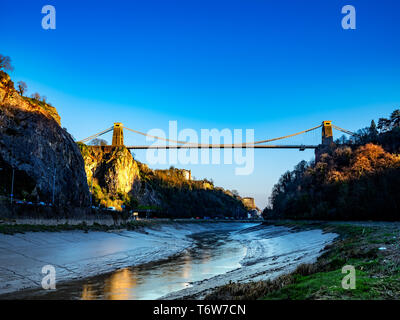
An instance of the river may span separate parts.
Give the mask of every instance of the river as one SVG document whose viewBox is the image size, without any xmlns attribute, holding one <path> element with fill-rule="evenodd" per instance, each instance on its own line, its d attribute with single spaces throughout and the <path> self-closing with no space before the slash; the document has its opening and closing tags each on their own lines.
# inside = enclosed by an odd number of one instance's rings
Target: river
<svg viewBox="0 0 400 320">
<path fill-rule="evenodd" d="M 124 268 L 108 274 L 97 276 L 81 281 L 76 281 L 59 286 L 56 291 L 43 295 L 43 290 L 29 293 L 30 298 L 37 297 L 47 299 L 78 299 L 91 300 L 95 299 L 120 300 L 128 300 L 157 299 L 169 293 L 186 288 L 196 281 L 200 281 L 240 267 L 239 261 L 245 256 L 246 248 L 238 241 L 229 239 L 229 230 L 204 232 L 190 236 L 194 241 L 194 246 L 178 255 L 163 261 L 150 263 L 135 267 Z"/>
</svg>

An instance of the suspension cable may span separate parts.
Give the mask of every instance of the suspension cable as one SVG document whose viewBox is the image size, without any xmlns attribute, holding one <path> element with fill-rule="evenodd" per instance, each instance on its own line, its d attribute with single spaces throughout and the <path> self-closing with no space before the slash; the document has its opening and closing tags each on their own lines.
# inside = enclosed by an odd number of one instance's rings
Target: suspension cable
<svg viewBox="0 0 400 320">
<path fill-rule="evenodd" d="M 348 130 L 344 129 L 332 124 L 332 127 L 335 128 L 335 129 L 347 134 L 351 135 L 352 136 L 359 136 L 359 135 Z"/>
<path fill-rule="evenodd" d="M 154 138 L 154 139 L 166 141 L 176 143 L 183 144 L 187 144 L 187 142 L 183 141 L 176 140 L 155 136 L 145 133 L 132 129 L 125 127 L 123 128 L 126 129 L 132 132 L 148 137 Z"/>
<path fill-rule="evenodd" d="M 238 146 L 250 146 L 258 144 L 270 142 L 279 140 L 296 136 L 305 133 L 312 131 L 321 127 L 323 126 L 321 125 L 305 130 L 289 135 L 276 138 L 251 142 L 235 144 L 233 145 Z M 193 143 L 165 138 L 160 137 L 151 135 L 135 130 L 125 127 L 124 128 L 135 133 L 145 136 L 169 142 L 191 145 L 196 146 L 202 146 L 206 147 L 213 146 L 218 147 L 221 145 L 219 144 L 203 144 Z"/>
<path fill-rule="evenodd" d="M 191 146 L 204 147 L 220 147 L 222 144 L 204 144 L 192 143 L 185 141 L 175 140 L 152 135 L 136 130 L 126 127 L 122 127 L 132 132 L 148 137 L 155 139 L 178 144 L 183 144 Z M 318 126 L 292 134 L 280 137 L 252 142 L 240 143 L 236 144 L 232 144 L 232 146 L 253 146 L 259 144 L 266 143 L 279 140 L 290 138 L 295 136 L 315 130 L 322 127 L 322 125 L 318 125 Z M 113 126 L 100 132 L 79 141 L 84 143 L 113 130 Z M 332 127 L 340 131 L 353 136 L 359 136 L 352 132 L 332 124 Z"/>
<path fill-rule="evenodd" d="M 254 142 L 254 144 L 258 144 L 263 143 L 275 141 L 283 139 L 292 137 L 305 133 L 315 130 L 322 127 L 322 125 L 320 125 L 306 130 L 289 135 L 276 138 L 266 140 L 262 140 Z"/>
<path fill-rule="evenodd" d="M 109 128 L 104 130 L 91 136 L 86 138 L 79 141 L 77 142 L 81 142 L 83 143 L 91 140 L 95 138 L 111 131 L 112 129 L 113 131 L 113 127 L 111 127 Z"/>
</svg>

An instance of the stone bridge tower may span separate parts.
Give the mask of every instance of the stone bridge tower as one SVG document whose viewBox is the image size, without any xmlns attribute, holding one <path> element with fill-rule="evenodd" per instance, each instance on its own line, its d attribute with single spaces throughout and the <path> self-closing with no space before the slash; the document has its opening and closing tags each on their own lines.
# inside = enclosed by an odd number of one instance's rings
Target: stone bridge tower
<svg viewBox="0 0 400 320">
<path fill-rule="evenodd" d="M 112 146 L 124 146 L 123 128 L 123 124 L 121 123 L 114 123 L 113 135 L 112 142 Z"/>
<path fill-rule="evenodd" d="M 332 125 L 331 121 L 323 121 L 322 126 L 322 144 L 325 145 L 331 145 L 333 142 L 333 136 Z"/>
<path fill-rule="evenodd" d="M 315 149 L 315 161 L 317 162 L 321 159 L 321 155 L 325 153 L 328 153 L 335 144 L 334 145 L 333 137 L 332 122 L 330 121 L 323 121 L 322 126 L 322 141 L 320 145 Z"/>
</svg>

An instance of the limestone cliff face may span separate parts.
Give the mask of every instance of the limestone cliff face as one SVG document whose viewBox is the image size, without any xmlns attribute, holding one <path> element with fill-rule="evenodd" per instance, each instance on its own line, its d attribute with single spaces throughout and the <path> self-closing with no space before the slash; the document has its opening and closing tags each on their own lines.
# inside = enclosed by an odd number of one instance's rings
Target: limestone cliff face
<svg viewBox="0 0 400 320">
<path fill-rule="evenodd" d="M 86 180 L 83 160 L 76 144 L 69 133 L 62 128 L 59 123 L 60 119 L 56 109 L 48 104 L 21 96 L 15 91 L 8 75 L 1 71 L 0 79 L 0 194 L 6 195 L 10 194 L 12 170 L 14 169 L 14 190 L 15 198 L 37 201 L 51 202 L 54 190 L 55 205 L 64 208 L 84 207 L 89 205 L 89 192 Z"/>
<path fill-rule="evenodd" d="M 124 147 L 98 146 L 88 146 L 83 144 L 79 144 L 80 149 L 85 163 L 85 169 L 87 177 L 87 181 L 90 189 L 93 189 L 94 200 L 94 204 L 99 204 L 106 207 L 112 206 L 121 210 L 122 206 L 129 207 L 136 207 L 140 204 L 149 206 L 161 204 L 160 200 L 151 188 L 150 190 L 145 182 L 141 178 L 141 169 L 144 165 L 139 162 L 135 161 L 128 149 Z"/>
<path fill-rule="evenodd" d="M 118 192 L 129 193 L 132 189 L 135 182 L 139 177 L 139 169 L 131 154 L 127 149 L 122 147 L 116 148 L 105 146 L 92 146 L 80 145 L 85 164 L 85 168 L 88 184 L 92 185 L 92 177 L 94 183 L 102 188 L 111 195 L 116 196 Z"/>
</svg>

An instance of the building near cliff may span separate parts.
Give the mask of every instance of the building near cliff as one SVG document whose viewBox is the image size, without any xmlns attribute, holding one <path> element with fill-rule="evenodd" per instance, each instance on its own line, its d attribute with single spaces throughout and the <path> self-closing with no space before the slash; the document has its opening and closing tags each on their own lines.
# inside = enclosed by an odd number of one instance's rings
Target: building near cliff
<svg viewBox="0 0 400 320">
<path fill-rule="evenodd" d="M 255 209 L 257 208 L 255 202 L 254 198 L 250 197 L 246 197 L 242 198 L 243 205 L 247 208 L 250 209 Z"/>
<path fill-rule="evenodd" d="M 184 178 L 189 181 L 191 181 L 191 179 L 192 181 L 191 170 L 182 169 L 182 173 Z"/>
<path fill-rule="evenodd" d="M 242 197 L 242 202 L 245 207 L 248 211 L 247 214 L 249 219 L 259 219 L 261 216 L 261 210 L 256 206 L 254 198 L 250 197 L 244 197 L 243 199 Z"/>
<path fill-rule="evenodd" d="M 179 169 L 171 167 L 170 169 L 161 169 L 155 170 L 155 172 L 162 173 L 168 176 L 176 176 L 183 179 L 188 181 L 192 181 L 192 179 L 191 170 L 183 169 Z"/>
</svg>

